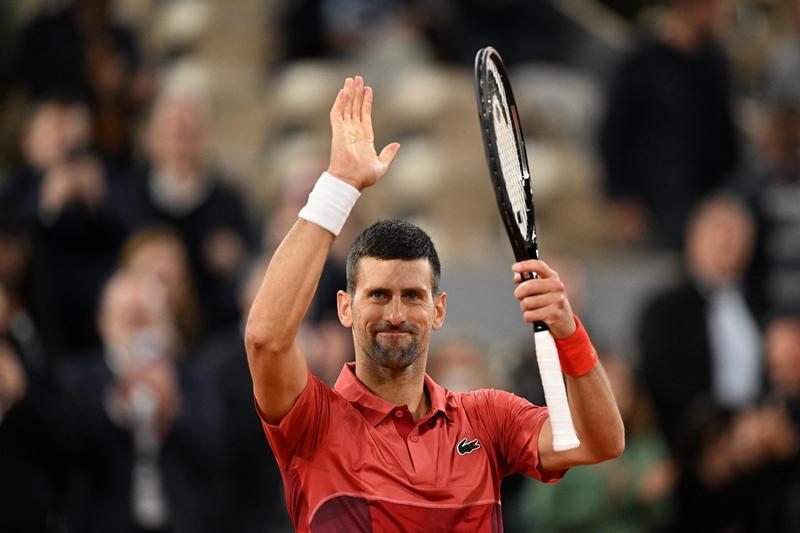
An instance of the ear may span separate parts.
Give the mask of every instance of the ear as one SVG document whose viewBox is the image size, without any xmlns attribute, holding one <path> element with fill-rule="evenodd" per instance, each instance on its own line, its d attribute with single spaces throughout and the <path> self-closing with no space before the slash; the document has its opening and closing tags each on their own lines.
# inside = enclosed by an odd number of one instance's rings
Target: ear
<svg viewBox="0 0 800 533">
<path fill-rule="evenodd" d="M 349 328 L 352 327 L 351 304 L 350 293 L 340 290 L 337 293 L 337 309 L 340 322 L 342 325 Z"/>
<path fill-rule="evenodd" d="M 443 290 L 439 295 L 434 296 L 434 317 L 432 327 L 433 330 L 438 330 L 443 326 L 446 314 L 446 304 L 447 294 Z"/>
</svg>

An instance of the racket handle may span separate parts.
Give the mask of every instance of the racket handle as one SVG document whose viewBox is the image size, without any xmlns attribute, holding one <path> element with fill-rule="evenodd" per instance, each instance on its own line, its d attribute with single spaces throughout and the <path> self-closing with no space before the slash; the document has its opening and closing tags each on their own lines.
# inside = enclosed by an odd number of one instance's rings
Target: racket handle
<svg viewBox="0 0 800 533">
<path fill-rule="evenodd" d="M 535 349 L 553 433 L 553 448 L 557 451 L 563 451 L 578 447 L 580 442 L 575 432 L 567 398 L 566 389 L 561 371 L 557 348 L 550 332 L 546 330 L 534 332 Z"/>
</svg>

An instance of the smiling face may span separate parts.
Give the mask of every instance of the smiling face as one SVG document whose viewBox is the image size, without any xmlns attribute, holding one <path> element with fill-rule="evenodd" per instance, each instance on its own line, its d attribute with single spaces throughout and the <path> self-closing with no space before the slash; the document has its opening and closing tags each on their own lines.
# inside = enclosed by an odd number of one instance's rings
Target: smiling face
<svg viewBox="0 0 800 533">
<path fill-rule="evenodd" d="M 431 265 L 427 259 L 406 260 L 396 259 L 386 261 L 366 256 L 358 262 L 357 282 L 351 292 L 338 291 L 338 310 L 341 323 L 353 330 L 357 364 L 381 368 L 392 371 L 402 370 L 416 363 L 424 367 L 427 357 L 431 331 L 438 329 L 443 325 L 446 311 L 446 293 L 433 293 Z"/>
</svg>

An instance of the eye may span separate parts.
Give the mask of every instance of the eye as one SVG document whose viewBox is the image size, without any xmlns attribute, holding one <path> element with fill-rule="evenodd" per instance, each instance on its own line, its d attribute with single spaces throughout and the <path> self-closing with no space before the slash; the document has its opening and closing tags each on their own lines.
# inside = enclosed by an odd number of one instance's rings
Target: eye
<svg viewBox="0 0 800 533">
<path fill-rule="evenodd" d="M 422 294 L 421 294 L 417 291 L 408 291 L 404 293 L 404 297 L 407 299 L 412 300 L 418 300 L 422 299 Z"/>
<path fill-rule="evenodd" d="M 384 299 L 386 296 L 386 291 L 385 291 L 381 289 L 377 289 L 369 292 L 368 296 L 372 299 L 381 300 L 379 299 Z"/>
</svg>

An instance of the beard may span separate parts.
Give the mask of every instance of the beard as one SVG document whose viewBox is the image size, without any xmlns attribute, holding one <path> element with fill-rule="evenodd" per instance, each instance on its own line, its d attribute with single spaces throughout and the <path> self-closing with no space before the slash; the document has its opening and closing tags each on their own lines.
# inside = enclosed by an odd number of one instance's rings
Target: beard
<svg viewBox="0 0 800 533">
<path fill-rule="evenodd" d="M 379 323 L 371 332 L 369 345 L 361 347 L 368 357 L 381 366 L 395 370 L 399 370 L 408 367 L 418 359 L 422 351 L 417 334 L 417 328 L 412 325 L 406 325 L 394 327 L 386 323 Z M 389 342 L 381 341 L 378 334 L 382 332 L 403 332 L 411 335 L 410 341 L 403 338 L 393 340 Z"/>
</svg>

